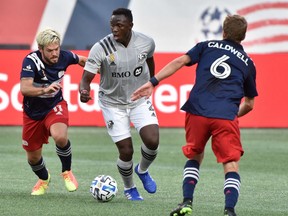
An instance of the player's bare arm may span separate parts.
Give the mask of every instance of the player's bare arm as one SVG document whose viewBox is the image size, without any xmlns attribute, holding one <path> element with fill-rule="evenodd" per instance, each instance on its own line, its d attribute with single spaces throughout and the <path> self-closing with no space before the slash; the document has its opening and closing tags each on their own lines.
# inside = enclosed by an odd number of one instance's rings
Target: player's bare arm
<svg viewBox="0 0 288 216">
<path fill-rule="evenodd" d="M 79 93 L 80 91 L 80 101 L 86 103 L 90 100 L 92 100 L 92 97 L 90 95 L 90 84 L 94 78 L 95 76 L 96 75 L 92 73 L 85 70 L 84 71 L 80 84 Z"/>
<path fill-rule="evenodd" d="M 156 79 L 160 82 L 161 80 L 165 79 L 170 76 L 172 75 L 180 69 L 191 61 L 190 57 L 187 55 L 183 55 L 173 60 L 169 63 L 162 69 L 161 69 L 159 73 L 155 75 Z"/>
<path fill-rule="evenodd" d="M 78 54 L 79 60 L 78 64 L 83 67 L 84 67 L 87 60 L 87 57 L 79 55 Z"/>
<path fill-rule="evenodd" d="M 61 89 L 63 87 L 58 83 L 52 83 L 51 85 L 43 87 L 35 87 L 33 84 L 33 78 L 22 78 L 20 82 L 20 87 L 21 93 L 25 96 L 33 97 L 42 95 L 46 94 L 50 94 L 55 92 Z"/>
<path fill-rule="evenodd" d="M 157 81 L 159 82 L 164 79 L 172 75 L 177 71 L 187 64 L 191 61 L 190 57 L 187 55 L 183 55 L 175 59 L 169 63 L 162 69 L 161 68 L 160 72 L 155 75 L 154 78 L 156 78 L 156 83 Z M 134 101 L 142 97 L 149 98 L 151 95 L 153 91 L 155 85 L 150 81 L 148 82 L 139 88 L 135 91 L 133 93 L 131 97 L 131 100 Z"/>
<path fill-rule="evenodd" d="M 254 98 L 245 97 L 243 101 L 243 103 L 242 101 L 239 107 L 238 116 L 239 117 L 243 116 L 245 115 L 251 111 L 253 110 L 254 106 Z"/>
<path fill-rule="evenodd" d="M 147 60 L 146 61 L 149 69 L 150 75 L 150 77 L 153 77 L 155 74 L 155 64 L 154 59 L 152 56 L 151 58 L 147 58 Z"/>
</svg>

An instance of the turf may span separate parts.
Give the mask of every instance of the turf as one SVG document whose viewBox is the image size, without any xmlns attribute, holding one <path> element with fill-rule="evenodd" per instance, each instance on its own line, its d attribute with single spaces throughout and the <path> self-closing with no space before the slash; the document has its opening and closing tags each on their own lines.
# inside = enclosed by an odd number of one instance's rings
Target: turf
<svg viewBox="0 0 288 216">
<path fill-rule="evenodd" d="M 73 159 L 73 171 L 79 182 L 79 189 L 75 192 L 67 192 L 60 175 L 60 161 L 55 152 L 55 147 L 51 139 L 49 145 L 44 146 L 43 155 L 52 178 L 48 193 L 43 196 L 30 196 L 31 190 L 37 179 L 28 165 L 25 152 L 21 146 L 21 127 L 0 127 L 0 214 L 6 216 L 30 215 L 53 216 L 67 215 L 72 216 L 101 215 L 110 216 L 128 216 L 132 215 L 143 216 L 168 216 L 170 211 L 181 201 L 182 171 L 185 160 L 180 148 L 184 143 L 184 130 L 180 128 L 176 129 L 160 128 L 161 144 L 158 157 L 149 171 L 158 184 L 157 194 L 148 194 L 143 188 L 137 176 L 133 179 L 145 201 L 133 202 L 126 200 L 123 194 L 123 186 L 115 164 L 117 159 L 117 150 L 107 133 L 105 128 L 83 127 L 70 127 L 69 136 L 72 143 Z M 287 163 L 288 148 L 287 144 L 288 136 L 288 129 L 241 129 L 242 139 L 245 152 L 240 164 L 240 170 L 242 185 L 237 210 L 238 216 L 280 216 L 288 214 L 287 196 L 288 198 Z M 200 181 L 195 192 L 193 208 L 193 215 L 202 216 L 210 216 L 223 215 L 223 205 L 224 201 L 223 192 L 223 172 L 221 164 L 217 164 L 209 143 L 206 149 L 205 158 L 201 168 Z M 89 192 L 89 186 L 94 177 L 100 174 L 109 174 L 117 180 L 119 192 L 111 202 L 105 203 L 100 203 L 93 199 Z M 134 162 L 138 163 L 140 154 L 140 139 L 133 129 L 134 149 Z"/>
</svg>

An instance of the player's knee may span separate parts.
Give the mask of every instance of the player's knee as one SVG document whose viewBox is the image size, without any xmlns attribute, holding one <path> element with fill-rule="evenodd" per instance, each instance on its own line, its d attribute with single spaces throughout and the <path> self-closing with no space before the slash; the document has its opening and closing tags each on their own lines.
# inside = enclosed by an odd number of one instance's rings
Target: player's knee
<svg viewBox="0 0 288 216">
<path fill-rule="evenodd" d="M 182 147 L 182 151 L 185 157 L 189 158 L 187 159 L 192 159 L 194 157 L 195 153 L 192 148 L 191 146 L 187 145 L 186 145 Z"/>
<path fill-rule="evenodd" d="M 28 163 L 31 165 L 35 165 L 40 161 L 41 157 L 40 155 L 40 157 L 35 155 L 35 156 L 32 155 L 28 157 Z"/>
<path fill-rule="evenodd" d="M 59 135 L 60 136 L 54 136 L 53 138 L 56 145 L 60 147 L 65 147 L 67 145 L 68 141 L 67 137 Z"/>
</svg>

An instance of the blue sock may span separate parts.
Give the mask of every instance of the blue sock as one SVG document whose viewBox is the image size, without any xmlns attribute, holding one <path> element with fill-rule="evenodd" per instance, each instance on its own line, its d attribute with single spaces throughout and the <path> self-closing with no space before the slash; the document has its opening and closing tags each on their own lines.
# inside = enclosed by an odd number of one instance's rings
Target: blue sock
<svg viewBox="0 0 288 216">
<path fill-rule="evenodd" d="M 187 200 L 193 200 L 193 196 L 195 187 L 199 179 L 199 165 L 198 161 L 194 160 L 188 160 L 185 165 L 184 167 L 183 178 L 183 185 L 182 190 L 183 188 L 183 194 L 184 202 Z"/>
<path fill-rule="evenodd" d="M 225 176 L 224 190 L 225 198 L 225 208 L 227 208 L 234 209 L 234 208 L 236 205 L 238 200 L 240 189 L 240 187 L 241 183 L 239 174 L 236 172 L 227 172 Z"/>
</svg>

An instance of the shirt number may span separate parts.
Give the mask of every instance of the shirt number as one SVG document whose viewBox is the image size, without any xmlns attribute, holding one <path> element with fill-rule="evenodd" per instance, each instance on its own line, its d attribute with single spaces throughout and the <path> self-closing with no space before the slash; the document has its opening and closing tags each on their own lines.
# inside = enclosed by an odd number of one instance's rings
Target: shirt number
<svg viewBox="0 0 288 216">
<path fill-rule="evenodd" d="M 53 108 L 55 110 L 53 111 L 57 114 L 55 115 L 64 115 L 62 114 L 63 110 L 61 105 L 57 105 Z"/>
<path fill-rule="evenodd" d="M 231 73 L 231 68 L 225 61 L 230 58 L 229 56 L 225 55 L 223 55 L 223 56 L 215 60 L 211 66 L 210 69 L 211 74 L 217 78 L 222 79 L 224 79 L 228 77 Z M 219 67 L 221 67 L 225 70 L 223 71 L 222 69 L 220 73 L 219 71 Z"/>
</svg>

